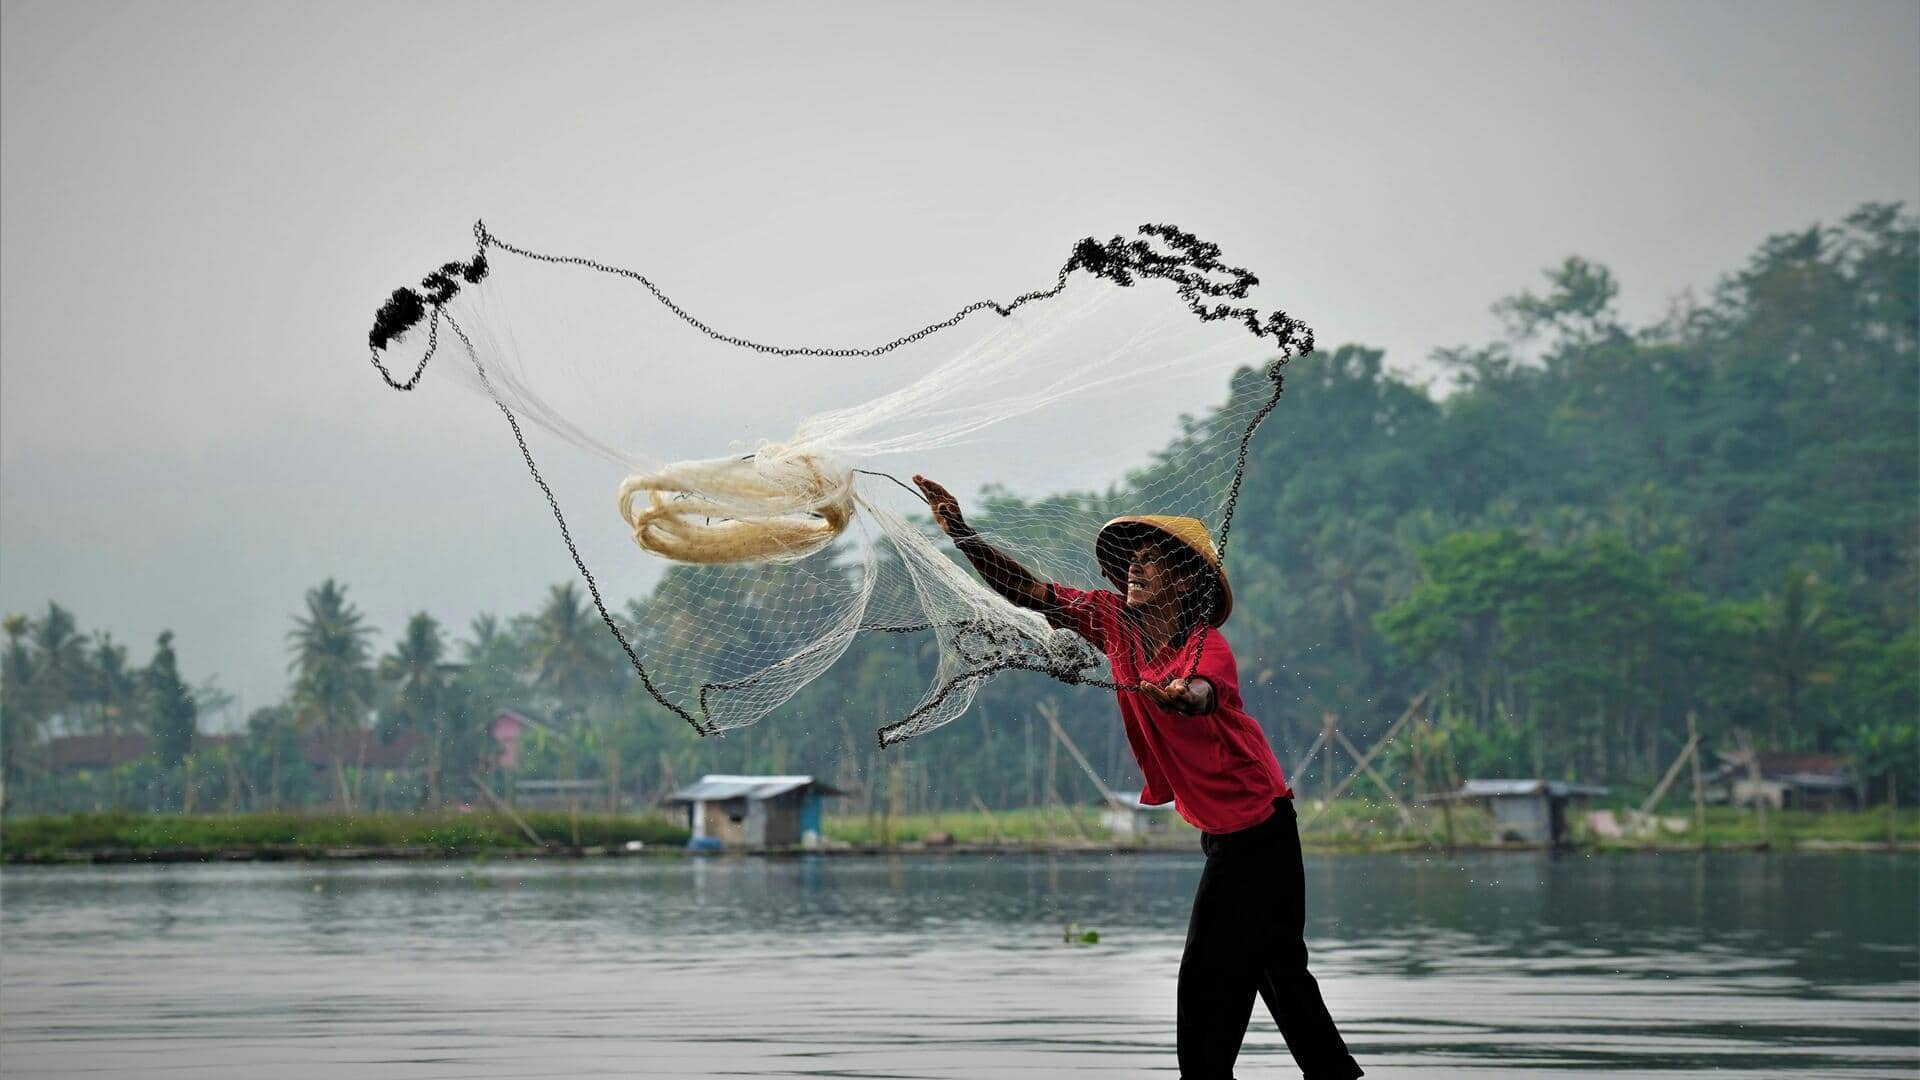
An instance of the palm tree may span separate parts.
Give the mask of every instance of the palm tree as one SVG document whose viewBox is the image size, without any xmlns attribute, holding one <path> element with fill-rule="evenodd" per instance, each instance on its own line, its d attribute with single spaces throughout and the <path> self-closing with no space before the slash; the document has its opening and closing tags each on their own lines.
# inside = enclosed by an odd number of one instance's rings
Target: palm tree
<svg viewBox="0 0 1920 1080">
<path fill-rule="evenodd" d="M 98 722 L 100 731 L 107 739 L 111 805 L 118 810 L 122 803 L 118 765 L 119 738 L 133 722 L 138 711 L 139 687 L 134 672 L 127 667 L 127 647 L 115 644 L 110 633 L 103 633 L 96 639 L 92 669 L 94 684 L 92 695 L 99 708 Z"/>
<path fill-rule="evenodd" d="M 182 809 L 190 811 L 193 800 L 190 756 L 194 742 L 197 705 L 190 690 L 180 675 L 171 631 L 163 631 L 158 638 L 154 657 L 143 673 L 149 706 L 153 750 L 165 767 L 182 769 Z"/>
<path fill-rule="evenodd" d="M 32 623 L 24 614 L 9 614 L 2 623 L 7 641 L 5 652 L 0 655 L 0 785 L 4 785 L 4 800 L 0 800 L 0 813 L 10 806 L 16 789 L 14 768 L 17 753 L 22 746 L 29 745 L 37 739 L 41 718 L 35 695 L 36 659 L 25 639 Z"/>
<path fill-rule="evenodd" d="M 551 587 L 547 602 L 535 618 L 532 652 L 534 685 L 553 700 L 555 717 L 582 711 L 589 699 L 611 687 L 613 668 L 606 655 L 603 625 L 591 605 L 579 594 L 573 582 Z"/>
<path fill-rule="evenodd" d="M 508 636 L 502 626 L 498 617 L 490 613 L 483 612 L 472 619 L 469 624 L 470 639 L 462 644 L 463 657 L 468 664 L 480 663 L 501 649 L 508 640 Z"/>
<path fill-rule="evenodd" d="M 440 804 L 440 775 L 447 732 L 449 706 L 448 679 L 452 666 L 444 663 L 445 644 L 439 623 L 424 611 L 412 615 L 394 651 L 380 661 L 379 676 L 390 685 L 392 693 L 391 714 L 404 726 L 418 727 L 426 733 L 428 754 L 425 770 L 426 800 L 430 808 Z"/>
<path fill-rule="evenodd" d="M 569 779 L 578 778 L 577 752 L 582 740 L 581 722 L 590 700 L 612 689 L 614 669 L 606 653 L 605 637 L 597 613 L 571 582 L 551 587 L 547 602 L 534 620 L 533 665 L 534 686 L 551 700 L 554 721 L 572 720 L 572 737 L 569 742 Z M 608 761 L 609 781 L 617 791 L 619 762 L 614 758 Z"/>
<path fill-rule="evenodd" d="M 30 637 L 36 656 L 34 686 L 39 717 L 49 719 L 57 716 L 70 724 L 72 708 L 86 695 L 89 663 L 85 640 L 78 632 L 73 615 L 56 603 L 50 602 L 46 616 L 31 625 Z"/>
<path fill-rule="evenodd" d="M 376 695 L 367 639 L 374 633 L 356 607 L 346 601 L 346 589 L 330 578 L 306 594 L 307 615 L 295 618 L 295 628 L 288 634 L 294 656 L 289 668 L 296 676 L 292 694 L 296 723 L 302 731 L 315 730 L 328 736 L 337 792 L 342 808 L 352 808 L 336 733 L 358 731 Z"/>
</svg>

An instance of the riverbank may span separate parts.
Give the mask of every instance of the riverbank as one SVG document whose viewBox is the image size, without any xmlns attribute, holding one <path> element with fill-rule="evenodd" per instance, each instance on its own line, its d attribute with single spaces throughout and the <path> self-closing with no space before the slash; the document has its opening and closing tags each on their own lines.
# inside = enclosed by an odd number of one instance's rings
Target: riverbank
<svg viewBox="0 0 1920 1080">
<path fill-rule="evenodd" d="M 530 811 L 514 816 L 490 813 L 382 814 L 339 815 L 280 813 L 221 815 L 151 815 L 117 812 L 19 818 L 0 823 L 0 857 L 7 862 L 84 861 L 204 861 L 218 859 L 432 858 L 518 854 L 575 853 L 587 850 L 679 850 L 689 832 L 663 815 L 601 815 Z"/>
<path fill-rule="evenodd" d="M 194 816 L 103 813 L 11 819 L 0 825 L 0 859 L 14 864 L 567 857 L 590 858 L 682 854 L 689 830 L 662 814 L 596 815 L 533 811 L 515 817 L 489 813 L 330 815 L 292 813 Z M 1163 832 L 1144 837 L 1113 836 L 1102 825 L 1096 808 L 1071 808 L 826 819 L 823 852 L 855 856 L 921 851 L 991 854 L 1045 851 L 1130 853 L 1197 848 L 1198 833 L 1169 813 Z M 1729 850 L 1826 851 L 1920 851 L 1920 809 L 1823 812 L 1791 811 L 1770 813 L 1764 827 L 1753 812 L 1717 806 L 1708 811 L 1704 836 L 1693 836 L 1691 818 L 1669 817 L 1643 835 L 1601 839 L 1586 829 L 1582 815 L 1574 823 L 1577 849 L 1597 852 Z M 1497 843 L 1482 814 L 1455 810 L 1451 820 L 1428 808 L 1402 820 L 1391 807 L 1354 800 L 1337 801 L 1324 815 L 1316 802 L 1301 800 L 1304 849 L 1324 853 L 1529 850 L 1523 845 Z"/>
</svg>

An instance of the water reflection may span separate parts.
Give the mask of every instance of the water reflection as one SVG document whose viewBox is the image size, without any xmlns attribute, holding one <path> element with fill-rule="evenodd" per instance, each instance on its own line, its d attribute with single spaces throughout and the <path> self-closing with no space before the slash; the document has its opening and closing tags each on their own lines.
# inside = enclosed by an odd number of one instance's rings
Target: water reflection
<svg viewBox="0 0 1920 1080">
<path fill-rule="evenodd" d="M 13 1075 L 149 1075 L 158 1064 L 208 1076 L 722 1076 L 1064 1077 L 1172 1071 L 1173 983 L 1198 856 L 933 856 L 7 869 L 0 881 L 0 1071 Z M 1751 1075 L 1912 1076 L 1920 1069 L 1920 861 L 1910 856 L 1713 856 L 1310 856 L 1309 939 L 1317 975 L 1357 1054 L 1375 1075 L 1629 1075 L 1696 1068 Z M 1276 1033 L 1256 1022 L 1242 1074 L 1296 1074 Z M 1074 921 L 1101 931 L 1096 947 L 1063 946 L 1059 928 Z"/>
</svg>

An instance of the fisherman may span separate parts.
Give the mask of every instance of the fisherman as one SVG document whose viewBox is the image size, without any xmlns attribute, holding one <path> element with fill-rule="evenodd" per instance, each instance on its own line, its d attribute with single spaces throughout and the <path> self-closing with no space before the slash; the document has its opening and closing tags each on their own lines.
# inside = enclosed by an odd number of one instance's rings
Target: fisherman
<svg viewBox="0 0 1920 1080">
<path fill-rule="evenodd" d="M 1094 551 L 1102 573 L 1119 591 L 1082 591 L 1042 580 L 988 543 L 964 521 L 957 499 L 940 484 L 915 475 L 937 523 L 990 587 L 1014 605 L 1039 612 L 1055 627 L 1073 630 L 1108 655 L 1115 684 L 1138 691 L 1116 693 L 1125 734 L 1145 780 L 1142 803 L 1171 803 L 1199 831 L 1206 858 L 1191 913 L 1177 989 L 1177 1051 L 1182 1080 L 1230 1080 L 1257 994 L 1264 1000 L 1306 1080 L 1349 1080 L 1364 1074 L 1346 1048 L 1306 963 L 1304 875 L 1293 796 L 1261 727 L 1243 709 L 1233 654 L 1219 628 L 1233 610 L 1231 588 L 1207 528 L 1195 518 L 1151 515 L 1115 518 L 1098 533 Z"/>
</svg>

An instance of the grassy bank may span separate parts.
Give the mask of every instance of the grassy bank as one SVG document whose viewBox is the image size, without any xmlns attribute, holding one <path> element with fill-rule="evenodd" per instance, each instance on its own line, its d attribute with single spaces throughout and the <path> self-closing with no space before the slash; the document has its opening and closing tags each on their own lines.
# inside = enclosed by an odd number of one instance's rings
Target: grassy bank
<svg viewBox="0 0 1920 1080">
<path fill-rule="evenodd" d="M 879 816 L 828 816 L 822 824 L 829 841 L 868 848 L 903 843 L 924 843 L 945 834 L 954 844 L 973 845 L 1066 843 L 1089 839 L 1105 844 L 1113 841 L 1101 823 L 1098 807 L 1079 806 L 1049 811 L 1042 808 L 1025 808 L 983 813 L 976 811 L 910 814 L 890 819 Z"/>
<path fill-rule="evenodd" d="M 1719 806 L 1707 808 L 1705 819 L 1705 847 L 1754 847 L 1769 843 L 1776 848 L 1830 844 L 1920 844 L 1920 808 L 1903 808 L 1896 812 L 1883 808 L 1854 811 L 1769 811 L 1764 830 L 1758 815 L 1751 810 Z M 1693 833 L 1690 809 L 1680 809 L 1658 816 L 1671 825 L 1686 825 L 1682 831 L 1662 826 L 1643 834 L 1621 839 L 1592 838 L 1595 846 L 1604 849 L 1638 849 L 1647 847 L 1698 846 L 1702 840 Z"/>
<path fill-rule="evenodd" d="M 493 850 L 536 847 L 511 818 L 496 814 L 373 814 L 346 816 L 275 813 L 191 816 L 110 812 L 11 819 L 0 825 L 0 854 L 11 860 L 44 858 L 70 852 L 133 851 L 164 852 L 195 851 L 211 853 L 253 849 L 333 850 L 347 848 L 417 848 L 456 854 Z M 577 822 L 564 812 L 530 812 L 520 815 L 542 840 L 566 846 L 615 847 L 637 839 L 648 845 L 680 846 L 689 835 L 685 828 L 662 816 L 579 815 Z"/>
<path fill-rule="evenodd" d="M 1169 809 L 1156 815 L 1167 827 L 1147 840 L 1111 836 L 1102 824 L 1098 807 L 1083 806 L 1052 811 L 1036 808 L 981 813 L 976 811 L 908 815 L 893 819 L 858 817 L 828 817 L 824 826 L 830 840 L 865 847 L 901 843 L 921 843 L 943 834 L 959 845 L 1034 844 L 1091 842 L 1119 846 L 1198 847 L 1199 832 Z M 1436 810 L 1417 809 L 1411 829 L 1388 804 L 1367 802 L 1358 798 L 1337 800 L 1323 815 L 1319 802 L 1302 797 L 1296 804 L 1305 848 L 1329 850 L 1378 850 L 1444 844 L 1447 834 L 1443 816 Z M 1462 845 L 1490 843 L 1492 838 L 1485 813 L 1454 812 L 1453 841 Z"/>
<path fill-rule="evenodd" d="M 249 852 L 291 857 L 345 850 L 455 855 L 538 849 L 511 818 L 495 814 L 373 814 L 346 816 L 283 813 L 193 816 L 99 813 L 10 819 L 0 824 L 0 855 L 11 862 L 106 854 L 245 854 Z M 898 845 L 1163 847 L 1190 850 L 1198 845 L 1197 831 L 1169 812 L 1166 832 L 1147 840 L 1112 837 L 1102 826 L 1098 809 L 1086 806 L 1050 811 L 1043 809 L 908 815 L 896 818 L 828 817 L 823 825 L 833 845 L 878 849 Z M 1345 798 L 1323 814 L 1315 801 L 1303 798 L 1297 804 L 1306 849 L 1320 851 L 1391 851 L 1441 846 L 1478 847 L 1495 843 L 1486 812 L 1456 807 L 1450 824 L 1438 808 L 1414 808 L 1411 824 L 1388 805 Z M 1707 813 L 1704 845 L 1713 848 L 1753 848 L 1769 841 L 1776 851 L 1834 845 L 1920 844 L 1920 809 L 1769 813 L 1766 831 L 1753 811 L 1714 806 Z M 665 815 L 580 815 L 533 811 L 521 816 L 545 843 L 563 848 L 621 848 L 640 840 L 650 849 L 678 849 L 689 837 L 686 828 Z M 1576 811 L 1572 824 L 1577 842 L 1603 851 L 1701 847 L 1687 814 L 1663 815 L 1683 831 L 1663 827 L 1617 840 L 1597 837 Z"/>
<path fill-rule="evenodd" d="M 1097 808 L 1079 807 L 1049 812 L 1041 809 L 908 815 L 896 818 L 829 817 L 824 825 L 829 840 L 865 847 L 922 843 L 945 836 L 957 845 L 1037 844 L 1090 842 L 1123 846 L 1140 842 L 1112 838 L 1102 825 Z M 1481 808 L 1454 807 L 1450 818 L 1437 807 L 1414 807 L 1404 819 L 1391 805 L 1352 798 L 1339 800 L 1323 813 L 1317 800 L 1301 797 L 1296 804 L 1305 849 L 1327 851 L 1395 850 L 1452 844 L 1463 847 L 1496 845 L 1489 814 Z M 1904 808 L 1895 815 L 1881 807 L 1862 811 L 1771 811 L 1765 833 L 1754 811 L 1714 806 L 1706 814 L 1705 845 L 1718 848 L 1753 848 L 1770 840 L 1775 848 L 1829 844 L 1920 844 L 1920 808 Z M 1639 849 L 1698 846 L 1702 840 L 1693 834 L 1690 813 L 1660 815 L 1685 829 L 1676 832 L 1664 826 L 1622 839 L 1602 839 L 1586 828 L 1584 812 L 1574 811 L 1570 825 L 1577 843 L 1604 849 Z M 1177 816 L 1167 812 L 1168 830 L 1146 842 L 1155 847 L 1197 845 L 1198 833 Z"/>
</svg>

